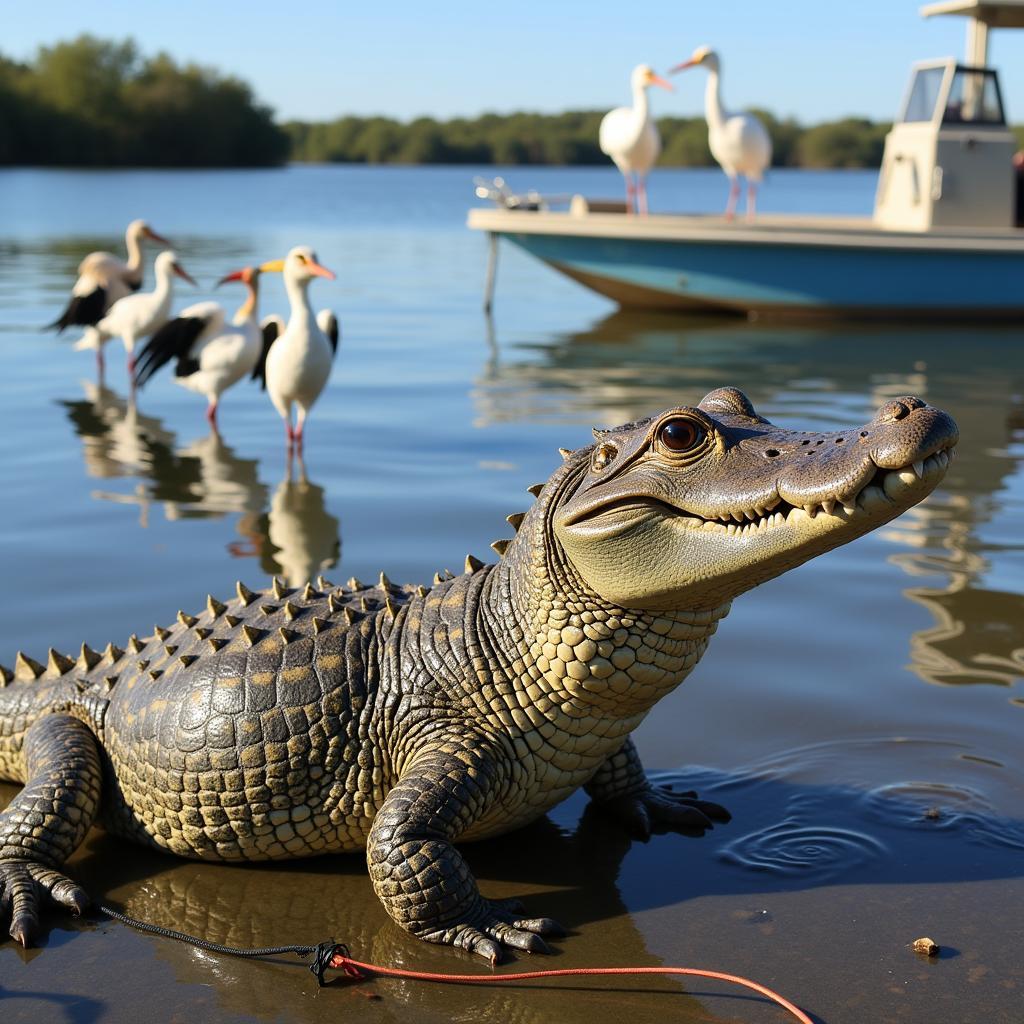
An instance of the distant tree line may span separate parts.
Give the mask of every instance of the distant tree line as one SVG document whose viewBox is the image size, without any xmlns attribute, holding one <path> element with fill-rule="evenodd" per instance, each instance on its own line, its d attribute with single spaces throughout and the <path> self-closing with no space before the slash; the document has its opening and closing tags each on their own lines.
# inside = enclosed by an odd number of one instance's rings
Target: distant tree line
<svg viewBox="0 0 1024 1024">
<path fill-rule="evenodd" d="M 115 42 L 84 35 L 72 41 L 40 48 L 32 63 L 22 64 L 0 56 L 0 165 L 205 167 L 212 166 L 275 166 L 289 161 L 354 163 L 603 165 L 608 162 L 597 146 L 598 127 L 604 111 L 494 114 L 440 121 L 424 117 L 406 123 L 384 117 L 342 117 L 331 122 L 274 122 L 272 110 L 258 103 L 247 83 L 194 64 L 180 65 L 163 53 L 143 59 L 132 41 Z M 757 110 L 773 138 L 773 165 L 823 168 L 879 166 L 888 125 L 851 117 L 810 127 Z M 662 166 L 712 166 L 704 118 L 662 117 L 658 122 L 663 144 Z M 1016 129 L 1024 146 L 1024 128 Z"/>
<path fill-rule="evenodd" d="M 471 119 L 461 118 L 445 121 L 422 118 L 406 123 L 383 117 L 345 117 L 329 122 L 286 122 L 283 126 L 291 141 L 291 159 L 302 162 L 495 164 L 604 165 L 609 160 L 598 148 L 598 128 L 604 111 L 576 111 L 558 114 L 516 113 L 507 115 L 487 114 Z M 853 117 L 807 128 L 790 119 L 781 120 L 764 111 L 757 111 L 773 138 L 773 163 L 777 166 L 828 167 L 872 167 L 880 165 L 888 125 Z M 658 121 L 663 147 L 660 165 L 707 166 L 714 164 L 708 145 L 704 118 L 662 117 Z"/>
<path fill-rule="evenodd" d="M 197 167 L 278 165 L 289 159 L 289 138 L 274 121 L 270 109 L 257 103 L 247 83 L 192 64 L 182 66 L 163 53 L 143 60 L 132 41 L 112 42 L 84 35 L 75 40 L 41 48 L 32 62 L 25 65 L 0 56 L 0 165 L 135 166 Z"/>
</svg>

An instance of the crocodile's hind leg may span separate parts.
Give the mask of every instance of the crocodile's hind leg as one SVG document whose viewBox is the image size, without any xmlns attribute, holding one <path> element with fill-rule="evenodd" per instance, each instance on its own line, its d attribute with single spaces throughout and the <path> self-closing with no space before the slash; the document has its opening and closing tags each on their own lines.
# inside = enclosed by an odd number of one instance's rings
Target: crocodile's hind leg
<svg viewBox="0 0 1024 1024">
<path fill-rule="evenodd" d="M 27 947 L 39 930 L 39 907 L 43 896 L 80 914 L 88 905 L 89 899 L 81 888 L 57 870 L 83 840 L 96 815 L 101 791 L 101 768 L 95 737 L 84 723 L 66 714 L 45 714 L 28 729 L 23 745 L 26 785 L 0 816 L 0 925 L 10 917 L 10 935 Z"/>
<path fill-rule="evenodd" d="M 495 902 L 483 898 L 465 861 L 451 842 L 483 815 L 497 788 L 494 752 L 470 747 L 462 739 L 458 746 L 440 741 L 439 748 L 420 755 L 390 792 L 376 816 L 368 840 L 367 859 L 375 891 L 394 921 L 424 940 L 461 947 L 497 963 L 502 957 L 502 944 L 529 952 L 549 952 L 542 935 L 564 934 L 551 918 L 522 919 L 517 901 Z"/>
</svg>

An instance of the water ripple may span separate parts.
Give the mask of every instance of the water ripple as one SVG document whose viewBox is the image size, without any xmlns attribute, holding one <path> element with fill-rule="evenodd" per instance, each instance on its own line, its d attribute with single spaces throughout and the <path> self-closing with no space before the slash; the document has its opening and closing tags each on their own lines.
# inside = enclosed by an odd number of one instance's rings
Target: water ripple
<svg viewBox="0 0 1024 1024">
<path fill-rule="evenodd" d="M 864 794 L 862 798 L 863 807 L 868 815 L 888 825 L 907 828 L 952 831 L 960 831 L 968 838 L 987 845 L 1024 850 L 1024 826 L 1019 822 L 1000 817 L 991 802 L 980 792 L 971 787 L 919 781 L 909 781 L 880 786 Z"/>
<path fill-rule="evenodd" d="M 838 827 L 802 826 L 792 818 L 739 838 L 725 847 L 718 854 L 723 861 L 753 871 L 817 879 L 838 874 L 877 858 L 886 852 L 885 846 L 875 839 L 862 833 Z"/>
</svg>

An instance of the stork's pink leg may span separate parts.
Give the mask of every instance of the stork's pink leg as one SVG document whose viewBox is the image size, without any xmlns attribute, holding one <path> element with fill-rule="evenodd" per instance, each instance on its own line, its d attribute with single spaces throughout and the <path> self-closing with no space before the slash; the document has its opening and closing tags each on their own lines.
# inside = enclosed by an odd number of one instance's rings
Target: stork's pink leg
<svg viewBox="0 0 1024 1024">
<path fill-rule="evenodd" d="M 96 350 L 97 369 L 98 381 L 102 386 L 104 381 L 105 371 L 105 359 L 102 344 Z"/>
<path fill-rule="evenodd" d="M 730 187 L 729 196 L 725 213 L 725 217 L 728 221 L 734 219 L 741 189 L 738 179 L 734 177 L 730 179 Z"/>
<path fill-rule="evenodd" d="M 625 173 L 624 177 L 626 185 L 626 213 L 633 213 L 635 209 L 635 196 L 636 188 L 629 173 Z"/>
<path fill-rule="evenodd" d="M 218 430 L 217 416 L 218 406 L 217 400 L 215 399 L 209 403 L 206 412 L 206 419 L 215 432 Z"/>
<path fill-rule="evenodd" d="M 755 182 L 748 180 L 747 197 L 747 203 L 746 214 L 748 220 L 753 220 L 756 215 L 756 202 L 757 186 Z"/>
<path fill-rule="evenodd" d="M 646 184 L 646 177 L 638 174 L 637 178 L 638 212 L 645 217 L 648 213 L 648 206 Z"/>
</svg>

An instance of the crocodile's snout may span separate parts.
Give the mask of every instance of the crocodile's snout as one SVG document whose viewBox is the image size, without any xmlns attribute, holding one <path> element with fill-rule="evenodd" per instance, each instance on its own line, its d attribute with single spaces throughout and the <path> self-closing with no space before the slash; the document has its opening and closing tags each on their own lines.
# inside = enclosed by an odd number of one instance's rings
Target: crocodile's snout
<svg viewBox="0 0 1024 1024">
<path fill-rule="evenodd" d="M 603 597 L 631 607 L 704 607 L 707 602 L 725 600 L 810 558 L 871 531 L 922 500 L 941 480 L 960 435 L 951 416 L 910 395 L 889 400 L 861 427 L 815 432 L 781 428 L 759 415 L 748 398 L 734 387 L 711 392 L 695 407 L 682 406 L 614 431 L 599 431 L 597 449 L 588 449 L 578 484 L 556 515 L 556 530 L 569 555 Z"/>
</svg>

